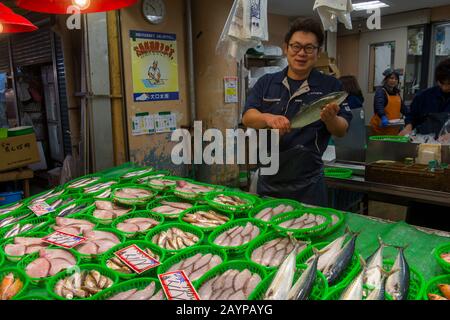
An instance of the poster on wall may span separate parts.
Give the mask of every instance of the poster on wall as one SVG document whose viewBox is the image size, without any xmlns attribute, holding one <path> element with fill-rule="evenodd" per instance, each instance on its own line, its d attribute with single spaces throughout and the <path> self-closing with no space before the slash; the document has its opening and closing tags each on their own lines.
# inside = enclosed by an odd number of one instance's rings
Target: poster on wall
<svg viewBox="0 0 450 320">
<path fill-rule="evenodd" d="M 133 89 L 134 101 L 139 102 L 161 101 L 168 100 L 179 100 L 179 94 L 176 34 L 172 34 L 138 31 L 130 31 L 131 52 L 132 62 Z"/>
</svg>

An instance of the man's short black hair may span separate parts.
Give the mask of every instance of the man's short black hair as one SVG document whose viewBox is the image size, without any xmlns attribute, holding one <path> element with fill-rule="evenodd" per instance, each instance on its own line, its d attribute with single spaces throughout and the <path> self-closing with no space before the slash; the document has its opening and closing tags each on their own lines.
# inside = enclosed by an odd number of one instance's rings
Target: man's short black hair
<svg viewBox="0 0 450 320">
<path fill-rule="evenodd" d="M 309 32 L 315 34 L 318 42 L 319 47 L 322 47 L 324 40 L 324 33 L 320 22 L 312 18 L 303 19 L 300 18 L 294 21 L 285 37 L 285 43 L 288 45 L 294 33 L 299 32 Z"/>
<path fill-rule="evenodd" d="M 436 69 L 435 73 L 436 81 L 440 82 L 442 84 L 446 83 L 444 84 L 450 83 L 450 58 L 449 58 L 440 62 Z"/>
</svg>

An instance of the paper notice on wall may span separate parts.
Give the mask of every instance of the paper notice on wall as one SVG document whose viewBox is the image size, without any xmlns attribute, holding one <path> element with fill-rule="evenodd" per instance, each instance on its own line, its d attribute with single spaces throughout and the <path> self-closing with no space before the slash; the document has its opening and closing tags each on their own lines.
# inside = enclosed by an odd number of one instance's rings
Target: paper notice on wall
<svg viewBox="0 0 450 320">
<path fill-rule="evenodd" d="M 224 80 L 225 101 L 225 103 L 238 103 L 238 78 L 236 77 L 225 77 Z"/>
<path fill-rule="evenodd" d="M 169 112 L 161 112 L 161 113 L 154 115 L 155 131 L 157 133 L 162 133 L 171 132 L 177 129 L 177 123 L 176 114 Z"/>
<path fill-rule="evenodd" d="M 137 136 L 142 135 L 151 134 L 155 132 L 155 121 L 154 116 L 149 114 L 150 113 L 143 113 L 139 114 L 136 114 L 136 116 L 132 118 L 132 132 L 133 136 Z"/>
</svg>

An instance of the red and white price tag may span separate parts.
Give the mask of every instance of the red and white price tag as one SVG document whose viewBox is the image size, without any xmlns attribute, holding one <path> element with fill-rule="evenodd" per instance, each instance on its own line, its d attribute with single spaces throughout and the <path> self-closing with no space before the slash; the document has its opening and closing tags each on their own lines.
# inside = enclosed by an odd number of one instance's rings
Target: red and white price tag
<svg viewBox="0 0 450 320">
<path fill-rule="evenodd" d="M 159 275 L 158 276 L 165 294 L 168 300 L 200 300 L 199 296 L 188 277 L 186 275 L 184 271 L 175 271 Z"/>
<path fill-rule="evenodd" d="M 36 216 L 40 217 L 45 215 L 51 212 L 55 211 L 55 209 L 44 201 L 40 202 L 37 202 L 27 207 L 34 212 Z"/>
<path fill-rule="evenodd" d="M 148 270 L 156 267 L 160 265 L 160 262 L 156 260 L 150 256 L 136 245 L 131 245 L 131 246 L 123 249 L 114 253 L 117 257 L 135 272 L 140 274 Z"/>
<path fill-rule="evenodd" d="M 58 231 L 55 232 L 41 239 L 44 242 L 58 246 L 68 249 L 69 249 L 73 248 L 86 241 L 88 239 L 86 238 L 77 236 Z"/>
</svg>

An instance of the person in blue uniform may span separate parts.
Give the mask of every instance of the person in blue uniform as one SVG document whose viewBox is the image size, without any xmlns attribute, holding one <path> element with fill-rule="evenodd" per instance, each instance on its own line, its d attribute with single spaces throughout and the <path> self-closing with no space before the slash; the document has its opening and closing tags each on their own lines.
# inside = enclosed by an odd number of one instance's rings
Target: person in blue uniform
<svg viewBox="0 0 450 320">
<path fill-rule="evenodd" d="M 363 96 L 362 91 L 355 76 L 351 75 L 346 75 L 339 78 L 339 79 L 342 84 L 344 92 L 345 91 L 349 94 L 347 99 L 348 103 L 349 106 L 351 110 L 364 108 L 363 107 L 363 105 L 365 100 Z"/>
<path fill-rule="evenodd" d="M 288 67 L 280 72 L 266 75 L 258 80 L 248 97 L 245 108 L 242 122 L 246 127 L 258 129 L 270 128 L 279 130 L 280 134 L 279 149 L 279 170 L 277 174 L 272 176 L 259 176 L 257 189 L 258 195 L 280 198 L 289 198 L 308 204 L 322 206 L 327 206 L 327 191 L 324 179 L 322 156 L 326 149 L 331 136 L 343 137 L 347 133 L 352 117 L 350 109 L 346 101 L 340 107 L 336 104 L 329 104 L 321 111 L 321 119 L 301 129 L 291 129 L 290 120 L 306 105 L 329 93 L 343 90 L 340 82 L 333 77 L 323 74 L 314 68 L 324 41 L 324 34 L 320 23 L 313 19 L 295 20 L 286 36 L 284 46 L 284 51 L 288 61 Z"/>
</svg>

